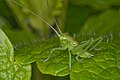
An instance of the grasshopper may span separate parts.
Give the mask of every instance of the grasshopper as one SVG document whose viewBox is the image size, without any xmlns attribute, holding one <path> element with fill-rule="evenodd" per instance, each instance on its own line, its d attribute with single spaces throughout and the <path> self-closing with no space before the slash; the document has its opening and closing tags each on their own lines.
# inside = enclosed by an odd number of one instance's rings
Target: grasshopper
<svg viewBox="0 0 120 80">
<path fill-rule="evenodd" d="M 70 71 L 71 69 L 71 57 L 72 55 L 76 55 L 76 57 L 75 57 L 77 61 L 80 61 L 79 57 L 80 59 L 80 57 L 85 58 L 90 58 L 94 56 L 95 55 L 93 55 L 88 52 L 92 50 L 102 41 L 102 37 L 100 37 L 94 40 L 95 39 L 91 38 L 87 41 L 85 41 L 85 42 L 81 44 L 79 43 L 71 36 L 69 34 L 63 33 L 62 32 L 59 27 L 57 23 L 57 22 L 53 16 L 53 19 L 58 29 L 58 31 L 55 29 L 46 21 L 41 17 L 29 9 L 25 7 L 21 4 L 15 1 L 16 0 L 10 0 L 21 7 L 26 9 L 27 10 L 32 14 L 44 22 L 56 33 L 60 40 L 60 46 L 56 48 L 53 48 L 50 52 L 50 53 L 46 59 L 41 61 L 45 62 L 48 61 L 50 59 L 51 55 L 54 51 L 59 50 L 59 51 L 62 50 L 68 50 L 69 56 L 69 64 L 68 62 Z M 50 8 L 48 4 L 48 2 L 49 1 L 45 0 L 47 4 L 48 8 Z M 93 44 L 94 42 L 94 46 L 92 46 Z"/>
</svg>

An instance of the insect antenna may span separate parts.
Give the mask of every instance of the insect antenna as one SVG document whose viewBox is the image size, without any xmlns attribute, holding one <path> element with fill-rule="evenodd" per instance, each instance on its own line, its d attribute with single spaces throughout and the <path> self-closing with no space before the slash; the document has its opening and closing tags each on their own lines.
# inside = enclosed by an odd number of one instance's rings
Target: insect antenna
<svg viewBox="0 0 120 80">
<path fill-rule="evenodd" d="M 46 21 L 41 17 L 35 13 L 31 10 L 21 4 L 14 0 L 10 0 L 21 7 L 25 9 L 38 18 L 48 25 L 52 30 L 54 30 L 58 37 L 60 37 L 60 34 L 52 27 L 54 26 L 52 26 Z"/>
<path fill-rule="evenodd" d="M 61 31 L 55 18 L 52 13 L 51 14 L 56 25 L 58 30 L 60 33 L 61 35 L 62 33 L 62 31 Z M 49 5 L 48 0 L 45 0 L 49 11 L 49 13 L 51 9 Z"/>
</svg>

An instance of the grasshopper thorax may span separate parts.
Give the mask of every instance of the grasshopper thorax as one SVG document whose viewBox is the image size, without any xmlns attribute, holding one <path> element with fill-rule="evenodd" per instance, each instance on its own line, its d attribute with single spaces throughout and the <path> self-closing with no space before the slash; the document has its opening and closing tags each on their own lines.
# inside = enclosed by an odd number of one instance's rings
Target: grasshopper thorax
<svg viewBox="0 0 120 80">
<path fill-rule="evenodd" d="M 75 47 L 79 45 L 77 41 L 69 35 L 65 33 L 64 34 L 60 34 L 60 44 L 62 45 L 59 45 L 69 50 L 71 50 Z"/>
</svg>

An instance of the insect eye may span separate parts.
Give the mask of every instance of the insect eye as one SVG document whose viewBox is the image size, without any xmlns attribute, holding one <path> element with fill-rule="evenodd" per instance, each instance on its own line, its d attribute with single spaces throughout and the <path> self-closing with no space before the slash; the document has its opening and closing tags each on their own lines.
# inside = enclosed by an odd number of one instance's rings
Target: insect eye
<svg viewBox="0 0 120 80">
<path fill-rule="evenodd" d="M 73 46 L 77 44 L 75 43 L 72 44 Z"/>
</svg>

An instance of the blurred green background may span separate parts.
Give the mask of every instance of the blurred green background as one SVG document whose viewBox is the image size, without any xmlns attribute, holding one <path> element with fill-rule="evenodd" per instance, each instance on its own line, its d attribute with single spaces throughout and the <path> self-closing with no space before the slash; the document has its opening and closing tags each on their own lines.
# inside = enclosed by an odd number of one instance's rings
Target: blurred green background
<svg viewBox="0 0 120 80">
<path fill-rule="evenodd" d="M 41 17 L 51 25 L 57 30 L 57 28 L 54 21 L 53 20 L 53 16 L 54 16 L 59 26 L 59 27 L 62 31 L 63 32 L 69 33 L 70 35 L 81 34 L 85 34 L 85 35 L 89 34 L 94 35 L 92 34 L 103 35 L 108 35 L 114 40 L 118 40 L 120 36 L 120 0 L 48 0 L 49 5 L 50 9 L 49 9 L 47 5 L 46 0 L 16 0 L 16 1 L 24 6 L 24 7 L 21 7 L 15 3 L 10 0 L 0 0 L 0 28 L 6 33 L 13 45 L 15 45 L 22 42 L 28 42 L 33 40 L 37 38 L 44 39 L 42 38 L 51 37 L 56 34 L 55 33 L 50 27 L 37 17 L 29 12 L 28 10 L 24 8 L 25 7 L 31 10 L 39 16 Z M 48 75 L 45 75 L 42 74 L 38 71 L 35 63 L 33 63 L 33 69 L 32 80 L 59 80 L 69 80 L 68 76 L 59 78 Z"/>
</svg>

